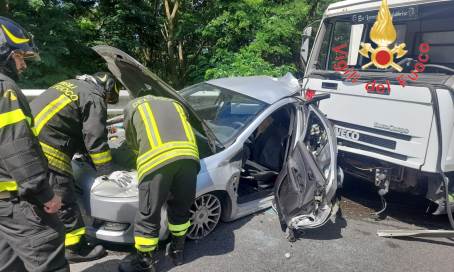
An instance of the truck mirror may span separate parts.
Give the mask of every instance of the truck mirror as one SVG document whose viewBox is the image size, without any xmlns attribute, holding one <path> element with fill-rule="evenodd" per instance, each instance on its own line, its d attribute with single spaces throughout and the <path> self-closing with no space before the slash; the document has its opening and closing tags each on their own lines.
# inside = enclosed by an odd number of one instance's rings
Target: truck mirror
<svg viewBox="0 0 454 272">
<path fill-rule="evenodd" d="M 302 43 L 300 51 L 300 57 L 303 69 L 305 69 L 307 65 L 309 57 L 309 47 L 310 41 L 312 34 L 312 26 L 307 26 L 303 31 L 302 39 Z"/>
</svg>

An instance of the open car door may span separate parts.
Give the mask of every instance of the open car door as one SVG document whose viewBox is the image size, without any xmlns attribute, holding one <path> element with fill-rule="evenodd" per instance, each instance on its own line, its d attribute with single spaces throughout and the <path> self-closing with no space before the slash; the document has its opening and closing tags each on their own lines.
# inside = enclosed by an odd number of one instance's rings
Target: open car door
<svg viewBox="0 0 454 272">
<path fill-rule="evenodd" d="M 292 144 L 289 150 L 284 167 L 277 180 L 275 187 L 275 205 L 284 231 L 287 227 L 290 231 L 301 229 L 316 228 L 325 224 L 333 213 L 338 212 L 334 208 L 334 199 L 338 185 L 342 182 L 342 178 L 338 176 L 336 138 L 332 126 L 322 113 L 312 104 L 305 102 L 301 105 L 301 110 L 298 114 L 298 124 L 293 137 Z"/>
</svg>

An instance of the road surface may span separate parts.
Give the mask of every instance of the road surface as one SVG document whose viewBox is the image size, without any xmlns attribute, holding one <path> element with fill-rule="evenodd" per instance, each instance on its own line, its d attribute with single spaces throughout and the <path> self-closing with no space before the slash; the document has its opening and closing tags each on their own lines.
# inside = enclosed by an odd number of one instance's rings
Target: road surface
<svg viewBox="0 0 454 272">
<path fill-rule="evenodd" d="M 448 222 L 445 216 L 435 217 L 425 213 L 429 203 L 423 199 L 405 194 L 389 194 L 389 215 L 385 220 L 377 222 L 369 215 L 372 211 L 379 208 L 379 201 L 372 187 L 357 180 L 349 178 L 345 182 L 341 204 L 343 218 L 338 218 L 335 223 L 330 222 L 321 229 L 305 231 L 296 243 L 289 243 L 281 230 L 275 213 L 272 209 L 229 223 L 222 223 L 212 234 L 200 241 L 191 241 L 187 243 L 187 264 L 175 268 L 160 250 L 161 261 L 159 265 L 159 271 L 185 272 L 194 271 L 316 271 L 322 272 L 331 271 L 389 272 L 410 271 L 454 271 L 454 241 L 445 238 L 429 239 L 398 239 L 380 238 L 376 236 L 377 229 L 389 229 L 448 228 Z M 127 254 L 131 247 L 121 247 L 109 245 L 109 256 L 94 262 L 71 265 L 71 271 L 98 272 L 116 271 L 119 263 Z"/>
</svg>

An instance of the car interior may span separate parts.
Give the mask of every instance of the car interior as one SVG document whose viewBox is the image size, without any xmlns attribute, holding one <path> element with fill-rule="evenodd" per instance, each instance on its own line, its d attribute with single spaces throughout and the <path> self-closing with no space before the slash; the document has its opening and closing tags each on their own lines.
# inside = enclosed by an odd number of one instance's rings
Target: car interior
<svg viewBox="0 0 454 272">
<path fill-rule="evenodd" d="M 266 118 L 250 136 L 244 145 L 243 152 L 242 165 L 243 165 L 238 188 L 238 203 L 243 203 L 265 197 L 272 194 L 273 190 L 274 184 L 283 166 L 290 137 L 292 111 L 295 110 L 290 106 L 286 106 L 276 111 Z"/>
</svg>

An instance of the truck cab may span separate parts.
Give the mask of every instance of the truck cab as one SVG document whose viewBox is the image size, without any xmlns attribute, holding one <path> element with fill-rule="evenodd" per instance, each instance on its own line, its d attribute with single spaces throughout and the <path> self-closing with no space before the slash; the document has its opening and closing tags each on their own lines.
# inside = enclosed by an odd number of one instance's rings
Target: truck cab
<svg viewBox="0 0 454 272">
<path fill-rule="evenodd" d="M 339 148 L 339 162 L 346 173 L 374 182 L 378 187 L 380 196 L 385 195 L 390 189 L 422 194 L 439 205 L 436 214 L 445 212 L 445 201 L 454 190 L 454 186 L 444 183 L 454 179 L 454 15 L 454 1 L 386 0 L 381 1 L 350 0 L 334 3 L 328 7 L 317 30 L 314 24 L 304 30 L 301 58 L 306 69 L 302 84 L 306 97 L 326 93 L 331 94 L 331 99 L 320 102 L 320 108 L 334 125 Z"/>
</svg>

